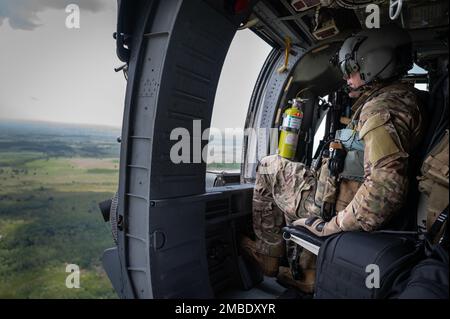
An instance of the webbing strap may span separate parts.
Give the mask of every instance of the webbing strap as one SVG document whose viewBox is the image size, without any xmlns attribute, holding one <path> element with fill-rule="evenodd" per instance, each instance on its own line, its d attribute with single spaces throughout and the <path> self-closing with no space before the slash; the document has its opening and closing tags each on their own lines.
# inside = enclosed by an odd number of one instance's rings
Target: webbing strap
<svg viewBox="0 0 450 319">
<path fill-rule="evenodd" d="M 448 205 L 439 215 L 433 224 L 430 229 L 426 234 L 426 238 L 431 242 L 439 232 L 444 224 L 448 218 L 449 209 Z"/>
</svg>

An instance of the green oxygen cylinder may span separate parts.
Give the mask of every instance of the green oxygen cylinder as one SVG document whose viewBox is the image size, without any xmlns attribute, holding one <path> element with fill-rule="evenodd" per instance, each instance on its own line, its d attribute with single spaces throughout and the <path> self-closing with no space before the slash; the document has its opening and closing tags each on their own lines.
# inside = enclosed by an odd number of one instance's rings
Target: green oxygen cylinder
<svg viewBox="0 0 450 319">
<path fill-rule="evenodd" d="M 283 119 L 282 124 L 280 128 L 280 134 L 278 150 L 278 154 L 283 157 L 290 160 L 294 159 L 296 152 L 299 134 L 303 116 L 301 109 L 302 99 L 297 98 L 292 101 L 288 102 L 293 105 L 283 113 Z"/>
</svg>

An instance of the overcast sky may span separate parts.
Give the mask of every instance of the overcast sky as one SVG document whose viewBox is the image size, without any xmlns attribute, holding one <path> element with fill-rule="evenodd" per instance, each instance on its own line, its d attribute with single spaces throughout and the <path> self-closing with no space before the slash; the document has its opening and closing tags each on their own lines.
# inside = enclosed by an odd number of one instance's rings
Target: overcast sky
<svg viewBox="0 0 450 319">
<path fill-rule="evenodd" d="M 122 122 L 123 106 L 126 83 L 122 73 L 115 73 L 113 68 L 121 65 L 115 54 L 115 43 L 111 35 L 115 31 L 116 15 L 116 0 L 0 0 L 0 119 L 21 119 L 120 126 Z M 222 73 L 216 98 L 213 125 L 222 128 L 243 126 L 248 104 L 256 78 L 271 48 L 249 31 L 239 31 L 232 44 Z M 81 12 L 80 29 L 67 29 L 65 23 L 67 15 L 65 8 L 68 3 L 79 4 Z"/>
</svg>

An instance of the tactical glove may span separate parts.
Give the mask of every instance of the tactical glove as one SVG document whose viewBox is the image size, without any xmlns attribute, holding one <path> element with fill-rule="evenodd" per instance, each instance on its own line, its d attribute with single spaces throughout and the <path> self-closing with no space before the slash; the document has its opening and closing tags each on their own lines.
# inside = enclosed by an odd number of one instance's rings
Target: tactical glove
<svg viewBox="0 0 450 319">
<path fill-rule="evenodd" d="M 293 222 L 293 225 L 300 226 L 304 227 L 317 236 L 321 237 L 324 236 L 329 236 L 333 234 L 341 232 L 343 230 L 339 226 L 337 219 L 337 215 L 328 222 L 326 222 L 319 217 L 302 218 Z"/>
</svg>

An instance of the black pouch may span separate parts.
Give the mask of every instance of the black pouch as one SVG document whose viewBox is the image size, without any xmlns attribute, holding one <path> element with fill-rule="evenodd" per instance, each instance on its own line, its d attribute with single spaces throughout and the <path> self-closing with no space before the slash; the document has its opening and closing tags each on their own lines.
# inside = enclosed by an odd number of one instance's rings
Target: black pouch
<svg viewBox="0 0 450 319">
<path fill-rule="evenodd" d="M 429 232 L 425 234 L 424 247 L 424 251 L 426 258 L 417 264 L 404 280 L 399 280 L 397 285 L 393 288 L 394 298 L 403 299 L 449 299 L 449 234 L 447 225 L 448 213 L 448 205 L 440 214 L 432 226 Z M 438 243 L 434 244 L 434 239 L 441 229 L 443 227 L 443 233 Z"/>
<path fill-rule="evenodd" d="M 322 245 L 320 249 L 317 262 L 316 283 L 314 299 L 362 299 L 389 298 L 392 292 L 392 288 L 398 278 L 409 272 L 423 256 L 423 249 L 415 236 L 409 234 L 394 232 L 376 232 L 372 233 L 360 232 L 344 232 L 328 238 Z"/>
<path fill-rule="evenodd" d="M 404 285 L 400 294 L 394 297 L 400 299 L 449 299 L 449 259 L 448 252 L 440 244 L 433 247 L 432 254 L 414 267 Z"/>
</svg>

